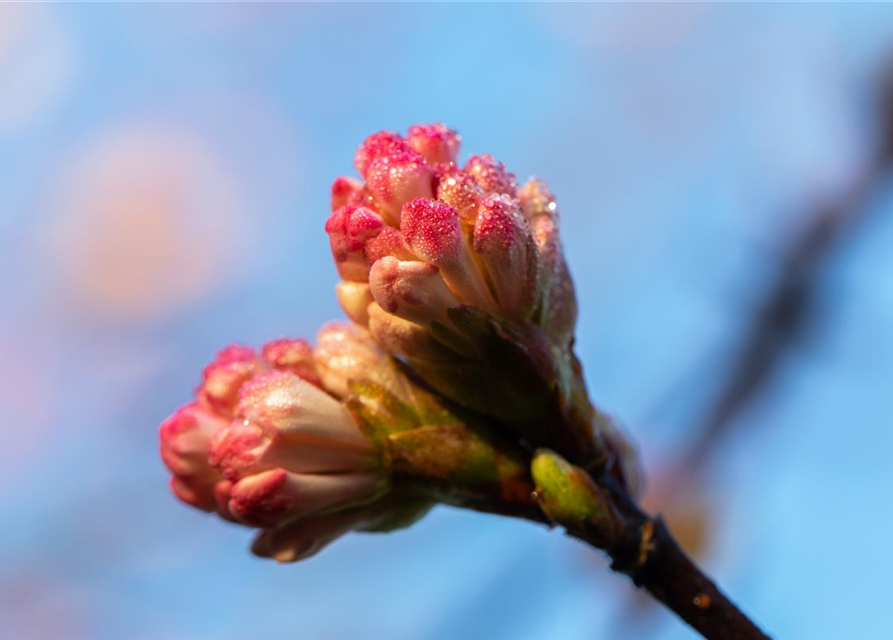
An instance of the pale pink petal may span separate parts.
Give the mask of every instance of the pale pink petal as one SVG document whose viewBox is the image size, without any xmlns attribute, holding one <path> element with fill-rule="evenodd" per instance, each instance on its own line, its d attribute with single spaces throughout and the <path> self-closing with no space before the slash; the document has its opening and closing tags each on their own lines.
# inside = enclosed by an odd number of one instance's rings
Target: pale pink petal
<svg viewBox="0 0 893 640">
<path fill-rule="evenodd" d="M 578 310 L 573 282 L 565 261 L 555 221 L 547 216 L 540 216 L 533 221 L 533 231 L 538 253 L 538 258 L 543 301 L 543 314 L 542 323 L 548 332 L 561 342 L 567 344 L 573 338 Z"/>
<path fill-rule="evenodd" d="M 481 202 L 474 230 L 474 248 L 488 272 L 502 313 L 506 318 L 523 319 L 531 312 L 536 301 L 537 291 L 536 253 L 531 230 L 523 216 L 511 200 L 499 198 L 486 197 Z"/>
<path fill-rule="evenodd" d="M 330 395 L 295 375 L 287 372 L 273 371 L 256 377 L 243 388 L 237 411 L 238 416 L 257 424 L 265 430 L 272 429 L 288 436 L 304 436 L 339 442 L 344 445 L 352 445 L 361 449 L 368 449 L 370 444 L 360 431 L 356 421 L 347 409 Z"/>
<path fill-rule="evenodd" d="M 235 482 L 249 475 L 275 468 L 281 468 L 298 473 L 336 473 L 362 471 L 373 468 L 377 465 L 370 447 L 359 447 L 334 439 L 326 439 L 313 436 L 289 434 L 244 420 L 236 419 L 230 426 L 218 433 L 212 441 L 208 458 L 210 463 L 219 469 L 230 480 Z"/>
<path fill-rule="evenodd" d="M 428 330 L 420 325 L 398 317 L 385 311 L 376 303 L 369 305 L 369 329 L 375 340 L 386 352 L 407 356 L 423 357 L 430 348 L 430 335 Z"/>
<path fill-rule="evenodd" d="M 391 257 L 385 257 L 375 263 L 370 272 L 370 288 L 377 303 L 388 312 L 415 323 L 426 325 L 434 321 L 447 323 L 447 310 L 460 304 L 447 287 L 440 275 L 440 269 L 433 264 L 415 261 L 401 261 Z"/>
<path fill-rule="evenodd" d="M 368 282 L 362 282 L 342 281 L 336 285 L 336 295 L 339 302 L 346 315 L 354 322 L 362 326 L 368 325 L 368 305 L 374 301 Z"/>
<path fill-rule="evenodd" d="M 230 512 L 238 521 L 254 526 L 273 526 L 314 513 L 369 501 L 377 497 L 382 488 L 380 477 L 376 473 L 336 474 L 319 475 L 291 473 L 281 469 L 274 469 L 244 478 L 233 485 L 228 506 Z"/>
<path fill-rule="evenodd" d="M 227 426 L 228 421 L 193 403 L 182 407 L 162 423 L 159 431 L 161 455 L 163 462 L 173 475 L 171 485 L 173 492 L 183 501 L 197 508 L 208 511 L 214 510 L 216 503 L 214 496 L 214 486 L 221 478 L 220 473 L 208 463 L 208 456 L 210 443 L 215 434 Z"/>
<path fill-rule="evenodd" d="M 321 329 L 317 336 L 317 346 L 314 353 L 316 364 L 326 389 L 339 398 L 344 398 L 349 394 L 348 381 L 367 377 L 388 366 L 387 357 L 374 343 L 369 333 L 352 324 L 344 323 L 329 323 Z"/>
<path fill-rule="evenodd" d="M 264 358 L 272 368 L 278 370 L 289 371 L 316 386 L 321 386 L 320 378 L 315 370 L 312 347 L 305 339 L 282 338 L 265 343 L 261 351 Z"/>
<path fill-rule="evenodd" d="M 331 189 L 331 212 L 336 211 L 343 206 L 352 205 L 356 206 L 367 205 L 370 197 L 365 191 L 362 183 L 352 178 L 344 177 L 339 177 L 334 182 Z"/>
<path fill-rule="evenodd" d="M 240 345 L 230 345 L 216 354 L 215 359 L 203 370 L 203 379 L 196 391 L 196 397 L 201 404 L 222 416 L 231 417 L 237 403 L 240 389 L 251 377 L 267 369 L 266 364 L 253 349 Z"/>
</svg>

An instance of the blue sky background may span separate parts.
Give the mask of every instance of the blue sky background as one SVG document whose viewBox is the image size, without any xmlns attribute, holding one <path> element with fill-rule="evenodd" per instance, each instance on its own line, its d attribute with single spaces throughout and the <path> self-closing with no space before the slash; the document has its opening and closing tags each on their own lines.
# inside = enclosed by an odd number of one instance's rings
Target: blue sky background
<svg viewBox="0 0 893 640">
<path fill-rule="evenodd" d="M 187 509 L 170 497 L 157 451 L 156 425 L 189 396 L 205 363 L 228 341 L 255 344 L 283 335 L 313 336 L 322 322 L 341 315 L 332 293 L 336 278 L 323 229 L 332 178 L 352 172 L 353 149 L 371 132 L 440 119 L 462 132 L 465 153 L 492 152 L 522 178 L 535 173 L 551 182 L 563 214 L 564 240 L 580 298 L 579 351 L 594 399 L 627 423 L 654 477 L 694 437 L 691 427 L 717 391 L 732 351 L 790 230 L 804 225 L 813 205 L 844 192 L 864 168 L 874 145 L 869 93 L 879 68 L 893 53 L 893 8 L 878 4 L 126 4 L 0 4 L 0 392 L 6 417 L 0 440 L 0 638 L 214 639 L 273 638 L 389 639 L 690 638 L 693 634 L 671 616 L 633 599 L 627 581 L 608 574 L 606 561 L 566 538 L 528 524 L 440 508 L 410 530 L 386 536 L 351 535 L 306 563 L 283 567 L 250 556 L 248 531 Z M 825 275 L 812 331 L 716 451 L 698 484 L 676 500 L 699 512 L 711 531 L 701 559 L 728 592 L 778 638 L 893 638 L 888 584 L 893 561 L 885 533 L 893 528 L 890 402 L 893 388 L 893 192 L 884 184 L 874 194 L 869 221 L 835 257 Z"/>
</svg>

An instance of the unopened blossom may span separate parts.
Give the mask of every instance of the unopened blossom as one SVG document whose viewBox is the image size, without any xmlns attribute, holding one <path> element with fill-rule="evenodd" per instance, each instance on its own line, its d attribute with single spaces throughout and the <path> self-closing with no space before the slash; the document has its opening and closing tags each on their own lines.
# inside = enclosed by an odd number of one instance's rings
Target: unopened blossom
<svg viewBox="0 0 893 640">
<path fill-rule="evenodd" d="M 172 474 L 171 485 L 176 495 L 187 503 L 207 511 L 217 510 L 225 517 L 230 517 L 225 505 L 231 484 L 208 460 L 209 441 L 234 420 L 241 389 L 250 379 L 277 366 L 291 367 L 302 372 L 314 382 L 318 382 L 313 366 L 312 354 L 308 344 L 302 340 L 278 340 L 265 346 L 263 351 L 275 358 L 272 362 L 250 347 L 234 344 L 220 350 L 212 361 L 203 369 L 201 381 L 195 391 L 194 401 L 180 408 L 162 424 L 160 431 L 162 459 Z"/>
<path fill-rule="evenodd" d="M 474 306 L 507 320 L 532 320 L 544 325 L 552 315 L 545 307 L 576 308 L 570 275 L 556 264 L 563 261 L 557 235 L 557 212 L 555 202 L 543 180 L 535 179 L 518 189 L 515 176 L 488 154 L 472 156 L 462 169 L 457 162 L 460 137 L 442 124 L 412 126 L 406 137 L 383 131 L 369 137 L 357 151 L 355 163 L 366 183 L 348 177 L 338 178 L 333 186 L 332 213 L 326 225 L 336 266 L 346 284 L 339 285 L 339 296 L 350 318 L 368 319 L 368 311 L 361 310 L 362 302 L 370 299 L 399 317 L 422 324 L 417 312 L 424 297 L 447 309 L 463 305 Z M 562 327 L 566 334 L 573 332 L 573 321 Z"/>
<path fill-rule="evenodd" d="M 390 530 L 409 525 L 436 502 L 489 509 L 495 498 L 507 511 L 535 509 L 529 481 L 530 447 L 548 447 L 589 471 L 609 472 L 632 490 L 636 482 L 633 451 L 616 427 L 590 405 L 573 348 L 576 301 L 560 244 L 556 201 L 543 181 L 534 179 L 518 188 L 515 176 L 489 154 L 476 155 L 459 165 L 459 135 L 441 124 L 413 126 L 406 137 L 384 131 L 369 137 L 356 153 L 355 163 L 362 179 L 340 177 L 331 188 L 332 214 L 325 226 L 340 277 L 336 295 L 352 322 L 327 324 L 318 334 L 315 348 L 304 340 L 276 339 L 257 349 L 235 344 L 222 350 L 204 370 L 193 401 L 178 410 L 161 428 L 161 449 L 175 495 L 188 504 L 260 531 L 253 548 L 258 555 L 293 562 L 313 554 L 350 530 Z"/>
<path fill-rule="evenodd" d="M 357 419 L 340 400 L 346 392 L 346 376 L 357 373 L 372 360 L 383 361 L 385 357 L 368 337 L 351 328 L 352 343 L 340 346 L 341 376 L 332 372 L 339 366 L 331 363 L 332 339 L 327 337 L 316 350 L 303 340 L 282 339 L 269 342 L 258 351 L 238 344 L 222 349 L 204 371 L 193 402 L 182 407 L 163 423 L 160 432 L 162 459 L 172 474 L 171 485 L 174 494 L 188 504 L 247 525 L 271 530 L 309 518 L 315 522 L 303 532 L 303 540 L 316 539 L 347 529 L 322 526 L 326 515 L 376 501 L 386 484 L 375 447 L 362 432 Z M 353 370 L 345 372 L 347 362 L 353 362 Z"/>
<path fill-rule="evenodd" d="M 349 394 L 351 380 L 369 379 L 384 383 L 388 389 L 399 395 L 403 383 L 388 360 L 388 356 L 372 341 L 368 331 L 354 324 L 343 322 L 332 322 L 325 325 L 317 334 L 317 345 L 313 353 L 316 369 L 326 389 L 338 398 L 346 398 Z"/>
<path fill-rule="evenodd" d="M 578 306 L 559 238 L 559 218 L 555 199 L 545 182 L 535 178 L 519 186 L 515 175 L 489 154 L 473 155 L 462 164 L 459 158 L 460 136 L 443 124 L 412 126 L 406 135 L 383 131 L 368 137 L 355 154 L 355 164 L 364 182 L 351 178 L 338 178 L 333 186 L 332 213 L 325 226 L 341 281 L 335 291 L 350 319 L 367 328 L 382 348 L 409 363 L 426 382 L 457 403 L 495 417 L 515 428 L 532 444 L 552 447 L 579 463 L 592 464 L 612 453 L 603 445 L 572 346 Z"/>
<path fill-rule="evenodd" d="M 437 503 L 560 525 L 571 535 L 611 555 L 613 570 L 626 573 L 707 637 L 764 637 L 685 556 L 660 520 L 643 513 L 632 499 L 640 484 L 634 449 L 613 421 L 591 405 L 574 347 L 576 299 L 559 240 L 557 206 L 547 185 L 536 178 L 519 187 L 515 175 L 489 154 L 478 154 L 459 165 L 459 136 L 442 124 L 412 126 L 406 136 L 384 131 L 368 137 L 353 158 L 362 179 L 339 177 L 331 189 L 332 214 L 325 226 L 339 273 L 338 297 L 354 324 L 330 324 L 319 333 L 317 349 L 300 340 L 276 340 L 257 351 L 243 346 L 228 346 L 205 369 L 194 399 L 161 425 L 161 449 L 175 495 L 188 504 L 260 530 L 251 549 L 256 555 L 287 563 L 305 559 L 350 531 L 385 532 L 409 526 Z"/>
<path fill-rule="evenodd" d="M 318 332 L 316 348 L 301 340 L 273 340 L 258 350 L 236 344 L 225 349 L 205 369 L 194 401 L 177 410 L 160 428 L 162 459 L 172 474 L 172 490 L 183 502 L 260 531 L 252 548 L 257 555 L 290 563 L 311 556 L 348 531 L 389 531 L 411 525 L 438 501 L 461 505 L 487 503 L 494 496 L 530 506 L 526 453 L 515 443 L 504 441 L 477 417 L 455 414 L 441 399 L 408 377 L 395 360 L 374 341 L 368 330 L 353 323 L 329 323 Z"/>
<path fill-rule="evenodd" d="M 162 424 L 160 433 L 161 437 L 161 453 L 164 463 L 172 473 L 171 488 L 174 494 L 184 502 L 202 510 L 211 511 L 216 509 L 215 486 L 226 483 L 218 471 L 208 463 L 208 451 L 211 438 L 228 424 L 227 419 L 196 403 L 191 403 L 180 408 Z"/>
<path fill-rule="evenodd" d="M 335 398 L 292 373 L 285 371 L 271 371 L 259 375 L 243 387 L 234 421 L 215 435 L 210 444 L 209 461 L 233 484 L 226 507 L 235 520 L 254 526 L 273 526 L 304 516 L 374 499 L 382 485 L 372 445 L 361 432 L 352 414 Z"/>
</svg>

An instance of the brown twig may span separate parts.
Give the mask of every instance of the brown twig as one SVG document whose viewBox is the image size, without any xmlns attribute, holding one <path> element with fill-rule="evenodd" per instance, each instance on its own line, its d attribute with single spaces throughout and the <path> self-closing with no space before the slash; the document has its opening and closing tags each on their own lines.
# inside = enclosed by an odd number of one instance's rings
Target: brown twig
<svg viewBox="0 0 893 640">
<path fill-rule="evenodd" d="M 653 518 L 644 513 L 613 478 L 603 478 L 598 482 L 609 491 L 614 503 L 627 521 L 626 529 L 619 542 L 608 551 L 612 559 L 612 569 L 628 575 L 637 587 L 643 588 L 708 640 L 751 640 L 768 638 L 703 572 L 683 551 L 672 536 L 660 517 Z"/>
<path fill-rule="evenodd" d="M 621 534 L 606 544 L 604 531 L 583 527 L 568 534 L 609 555 L 612 570 L 628 575 L 636 586 L 648 592 L 708 640 L 764 640 L 768 638 L 704 573 L 682 550 L 660 518 L 653 518 L 644 513 L 612 476 L 597 477 L 597 484 L 607 491 L 616 511 L 624 525 Z M 498 485 L 493 485 L 488 499 L 481 491 L 473 508 L 482 511 L 521 518 L 540 523 L 549 523 L 548 517 L 538 509 L 532 481 L 528 478 L 525 493 L 513 492 L 511 497 L 505 495 Z"/>
</svg>

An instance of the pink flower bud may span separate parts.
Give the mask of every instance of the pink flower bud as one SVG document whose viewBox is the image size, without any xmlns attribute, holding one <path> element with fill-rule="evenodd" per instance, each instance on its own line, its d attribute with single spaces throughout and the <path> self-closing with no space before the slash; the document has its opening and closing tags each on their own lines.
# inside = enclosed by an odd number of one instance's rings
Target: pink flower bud
<svg viewBox="0 0 893 640">
<path fill-rule="evenodd" d="M 324 442 L 369 451 L 370 444 L 360 431 L 355 420 L 348 410 L 328 394 L 291 373 L 275 371 L 259 375 L 243 387 L 237 411 L 238 416 L 263 427 L 265 430 L 281 432 L 287 438 L 317 439 Z"/>
<path fill-rule="evenodd" d="M 371 196 L 366 192 L 362 183 L 351 178 L 345 177 L 339 177 L 333 182 L 331 193 L 331 212 L 335 211 L 343 206 L 351 205 L 358 206 L 368 206 L 371 202 Z"/>
<path fill-rule="evenodd" d="M 315 513 L 370 501 L 380 495 L 381 479 L 376 473 L 338 474 L 311 474 L 293 473 L 280 469 L 274 469 L 244 478 L 233 485 L 228 506 L 229 512 L 239 521 L 247 525 L 264 527 L 281 525 L 289 521 Z"/>
<path fill-rule="evenodd" d="M 514 197 L 516 190 L 515 175 L 507 171 L 502 162 L 496 162 L 490 154 L 474 155 L 469 159 L 464 168 L 465 172 L 469 174 L 486 193 L 507 194 Z"/>
<path fill-rule="evenodd" d="M 401 211 L 404 204 L 416 198 L 431 198 L 433 194 L 432 186 L 433 180 L 432 171 L 420 154 L 408 148 L 402 151 L 395 151 L 387 155 L 381 155 L 370 164 L 366 174 L 366 187 L 372 195 L 378 209 L 387 222 L 393 226 L 399 226 Z"/>
<path fill-rule="evenodd" d="M 161 457 L 164 463 L 173 475 L 171 479 L 171 487 L 176 496 L 188 504 L 206 511 L 213 511 L 217 505 L 215 497 L 215 485 L 224 479 L 219 472 L 208 463 L 208 454 L 210 442 L 214 435 L 227 426 L 228 421 L 193 403 L 181 407 L 160 426 Z"/>
<path fill-rule="evenodd" d="M 336 285 L 336 296 L 345 313 L 351 320 L 359 325 L 364 326 L 368 326 L 368 305 L 374 302 L 368 283 L 364 282 L 360 282 L 342 281 Z"/>
<path fill-rule="evenodd" d="M 532 222 L 537 218 L 544 216 L 557 220 L 558 212 L 556 200 L 546 182 L 537 178 L 533 178 L 522 186 L 518 191 L 518 198 L 522 210 L 527 220 Z"/>
<path fill-rule="evenodd" d="M 285 338 L 268 342 L 262 349 L 262 355 L 275 370 L 289 371 L 316 386 L 321 386 L 321 381 L 315 370 L 312 348 L 306 340 Z"/>
<path fill-rule="evenodd" d="M 543 300 L 543 315 L 542 324 L 549 334 L 565 345 L 572 340 L 576 323 L 578 311 L 574 287 L 563 253 L 556 224 L 553 218 L 546 216 L 541 216 L 534 219 L 532 224 L 538 255 L 540 278 Z"/>
<path fill-rule="evenodd" d="M 496 305 L 482 276 L 478 270 L 460 225 L 458 211 L 446 203 L 419 198 L 404 206 L 401 224 L 401 230 L 409 246 L 418 257 L 439 267 L 444 279 L 461 303 L 475 306 L 488 311 L 495 310 Z"/>
<path fill-rule="evenodd" d="M 380 233 L 385 225 L 381 217 L 371 209 L 349 205 L 340 208 L 331 215 L 326 223 L 325 228 L 330 237 L 331 250 L 341 277 L 347 280 L 363 282 L 368 278 L 369 267 L 366 262 L 364 250 L 366 243 Z"/>
<path fill-rule="evenodd" d="M 429 125 L 417 125 L 410 127 L 407 139 L 408 145 L 423 155 L 428 162 L 433 164 L 442 163 L 454 163 L 459 150 L 461 139 L 458 134 L 441 123 L 436 123 Z"/>
<path fill-rule="evenodd" d="M 324 326 L 317 335 L 317 345 L 313 355 L 320 375 L 327 390 L 339 398 L 344 398 L 349 394 L 348 382 L 373 376 L 387 363 L 387 356 L 376 346 L 367 332 L 352 324 L 332 322 Z"/>
<path fill-rule="evenodd" d="M 513 201 L 500 198 L 486 197 L 481 202 L 474 230 L 474 247 L 488 271 L 496 293 L 496 297 L 504 316 L 510 318 L 523 318 L 531 312 L 536 302 L 538 293 L 536 253 L 530 228 Z"/>
<path fill-rule="evenodd" d="M 440 179 L 437 190 L 437 198 L 451 206 L 457 210 L 461 220 L 471 223 L 476 219 L 478 206 L 484 194 L 483 190 L 471 176 L 463 171 L 454 168 L 444 174 Z"/>
<path fill-rule="evenodd" d="M 385 257 L 375 263 L 370 272 L 370 288 L 377 303 L 388 312 L 415 323 L 426 325 L 434 321 L 447 322 L 447 310 L 459 304 L 440 276 L 440 269 L 433 264 L 415 261 L 401 261 L 391 257 Z"/>
<path fill-rule="evenodd" d="M 222 416 L 232 416 L 237 402 L 240 388 L 251 377 L 266 369 L 265 363 L 261 360 L 253 349 L 239 345 L 231 345 L 217 353 L 214 360 L 204 368 L 202 382 L 196 390 L 196 396 L 200 404 Z"/>
<path fill-rule="evenodd" d="M 258 376 L 243 387 L 236 419 L 214 435 L 209 445 L 208 462 L 221 471 L 232 484 L 226 493 L 226 512 L 240 522 L 260 526 L 278 524 L 320 509 L 344 505 L 363 498 L 371 498 L 380 485 L 379 463 L 372 445 L 361 432 L 357 423 L 345 407 L 326 393 L 291 372 L 273 371 Z"/>
<path fill-rule="evenodd" d="M 429 331 L 420 325 L 396 316 L 385 311 L 376 303 L 369 305 L 369 329 L 376 342 L 384 351 L 404 356 L 426 357 L 431 349 Z"/>
<path fill-rule="evenodd" d="M 393 227 L 385 226 L 382 232 L 367 242 L 365 248 L 365 252 L 366 264 L 370 266 L 382 257 L 389 256 L 395 257 L 402 260 L 411 260 L 416 258 L 410 249 L 401 231 Z"/>
<path fill-rule="evenodd" d="M 210 442 L 208 462 L 220 470 L 228 480 L 235 482 L 250 475 L 277 468 L 299 473 L 335 473 L 371 470 L 376 465 L 368 444 L 363 448 L 347 445 L 340 441 L 320 439 L 287 433 L 270 425 L 237 418 L 225 428 L 219 431 Z"/>
<path fill-rule="evenodd" d="M 404 150 L 408 148 L 404 139 L 396 133 L 384 131 L 380 131 L 367 137 L 357 150 L 354 159 L 354 164 L 362 176 L 366 179 L 368 169 L 375 160 L 380 157 Z"/>
</svg>

